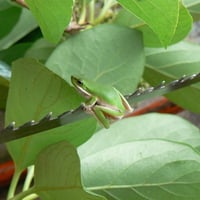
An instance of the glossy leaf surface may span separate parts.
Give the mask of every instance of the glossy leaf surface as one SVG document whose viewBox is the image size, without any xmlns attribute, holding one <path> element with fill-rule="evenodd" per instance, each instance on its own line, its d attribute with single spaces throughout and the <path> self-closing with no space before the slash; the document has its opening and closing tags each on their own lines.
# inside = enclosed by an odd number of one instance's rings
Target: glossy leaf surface
<svg viewBox="0 0 200 200">
<path fill-rule="evenodd" d="M 86 191 L 84 189 L 81 182 L 80 163 L 78 155 L 76 151 L 75 147 L 66 142 L 61 142 L 50 146 L 41 152 L 38 157 L 36 162 L 35 171 L 35 190 L 39 195 L 43 199 L 47 200 L 58 199 L 68 199 L 97 200 L 105 200 L 105 198 L 96 195 Z"/>
<path fill-rule="evenodd" d="M 83 175 L 83 181 L 89 190 L 105 196 L 109 200 L 119 199 L 122 200 L 130 200 L 134 199 L 143 200 L 149 199 L 156 200 L 162 199 L 166 200 L 170 199 L 175 200 L 198 199 L 200 194 L 199 190 L 200 182 L 200 156 L 199 152 L 200 148 L 200 130 L 194 126 L 179 117 L 171 115 L 151 114 L 147 115 L 126 119 L 120 121 L 112 125 L 109 130 L 103 130 L 94 135 L 90 140 L 79 148 L 79 153 L 81 160 L 81 164 Z"/>
</svg>

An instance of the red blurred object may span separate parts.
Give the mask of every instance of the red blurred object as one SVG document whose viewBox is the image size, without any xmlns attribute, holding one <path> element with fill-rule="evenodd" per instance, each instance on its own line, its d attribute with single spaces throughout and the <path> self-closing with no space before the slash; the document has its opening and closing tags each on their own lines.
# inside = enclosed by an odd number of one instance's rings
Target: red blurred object
<svg viewBox="0 0 200 200">
<path fill-rule="evenodd" d="M 134 112 L 126 116 L 127 117 L 135 116 L 143 114 L 152 112 L 165 113 L 177 114 L 179 112 L 183 110 L 183 109 L 176 105 L 171 102 L 170 102 L 164 97 L 162 97 L 157 100 L 156 100 L 149 104 L 141 108 L 135 109 Z M 7 186 L 9 185 L 10 181 L 12 178 L 14 171 L 14 165 L 13 161 L 8 161 L 8 162 L 1 164 L 0 165 L 0 187 Z"/>
<path fill-rule="evenodd" d="M 129 114 L 127 117 L 135 116 L 147 113 L 154 112 L 161 113 L 176 114 L 184 110 L 180 107 L 171 102 L 166 98 L 164 97 L 162 97 L 145 106 L 141 108 L 136 109 L 132 112 L 134 113 Z"/>
<path fill-rule="evenodd" d="M 0 187 L 4 186 L 8 186 L 11 180 L 14 173 L 15 168 L 14 165 L 13 161 L 10 161 L 6 162 L 2 164 L 0 164 Z"/>
</svg>

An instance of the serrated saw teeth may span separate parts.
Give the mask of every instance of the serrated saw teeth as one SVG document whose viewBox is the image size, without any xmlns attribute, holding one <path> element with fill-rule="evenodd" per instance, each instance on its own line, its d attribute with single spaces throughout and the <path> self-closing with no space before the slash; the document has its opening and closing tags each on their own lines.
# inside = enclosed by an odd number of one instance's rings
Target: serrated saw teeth
<svg viewBox="0 0 200 200">
<path fill-rule="evenodd" d="M 18 127 L 20 128 L 18 129 L 25 128 L 35 125 L 37 123 L 33 120 L 29 121 Z"/>
<path fill-rule="evenodd" d="M 51 120 L 53 114 L 54 113 L 50 112 L 46 115 L 40 120 L 39 121 L 38 123 L 41 124 L 39 123 L 43 123 Z"/>
<path fill-rule="evenodd" d="M 143 95 L 156 94 L 157 92 L 157 96 L 163 95 L 167 93 L 168 92 L 184 87 L 189 86 L 191 84 L 192 84 L 196 83 L 200 81 L 199 79 L 200 77 L 200 73 L 196 73 L 198 74 L 194 74 L 187 76 L 185 75 L 180 78 L 181 79 L 173 80 L 172 82 L 166 83 L 165 81 L 161 81 L 163 82 L 157 86 L 148 88 L 146 90 L 142 90 L 142 92 L 140 88 L 139 88 L 133 93 L 127 96 L 124 96 L 128 99 L 141 97 L 139 96 Z"/>
<path fill-rule="evenodd" d="M 14 121 L 12 122 L 4 129 L 9 130 L 14 130 L 15 128 L 16 122 Z"/>
<path fill-rule="evenodd" d="M 193 74 L 188 78 L 193 79 L 199 75 L 197 74 Z M 199 74 L 200 76 L 200 73 Z"/>
<path fill-rule="evenodd" d="M 173 86 L 177 85 L 179 82 L 179 80 L 175 80 L 171 82 L 170 85 Z"/>
<path fill-rule="evenodd" d="M 67 111 L 61 114 L 57 117 L 55 118 L 59 119 L 62 118 L 62 117 L 73 113 L 75 111 L 73 110 L 69 110 L 71 111 Z"/>
<path fill-rule="evenodd" d="M 159 89 L 164 89 L 166 86 L 166 81 L 162 81 L 160 85 L 159 83 L 159 85 L 154 87 L 154 90 Z"/>
</svg>

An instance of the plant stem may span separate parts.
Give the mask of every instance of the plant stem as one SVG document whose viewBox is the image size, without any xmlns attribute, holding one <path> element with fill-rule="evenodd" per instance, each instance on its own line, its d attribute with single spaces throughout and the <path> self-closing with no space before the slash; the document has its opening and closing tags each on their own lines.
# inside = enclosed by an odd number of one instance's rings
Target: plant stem
<svg viewBox="0 0 200 200">
<path fill-rule="evenodd" d="M 32 194 L 31 194 L 23 199 L 24 200 L 32 200 L 38 198 L 38 195 L 34 193 Z"/>
<path fill-rule="evenodd" d="M 86 0 L 83 0 L 82 5 L 80 17 L 78 23 L 78 24 L 82 25 L 80 24 L 85 24 L 86 20 Z"/>
<path fill-rule="evenodd" d="M 20 170 L 15 170 L 15 172 L 12 178 L 12 179 L 9 189 L 7 197 L 7 199 L 9 199 L 13 197 L 14 197 L 14 196 L 18 182 L 21 174 L 21 170 L 19 171 Z"/>
<path fill-rule="evenodd" d="M 94 15 L 95 9 L 95 0 L 91 0 L 89 4 L 89 15 L 90 13 L 89 21 L 92 25 L 93 24 L 94 18 L 95 13 Z"/>
<path fill-rule="evenodd" d="M 33 180 L 34 172 L 34 166 L 29 166 L 28 168 L 28 172 L 26 177 L 22 191 L 25 191 L 29 189 L 32 181 Z"/>
<path fill-rule="evenodd" d="M 97 24 L 101 22 L 105 18 L 106 14 L 111 7 L 116 4 L 116 1 L 114 0 L 104 0 L 104 5 L 99 15 L 93 22 L 93 24 Z"/>
<path fill-rule="evenodd" d="M 8 200 L 23 200 L 21 199 L 26 200 L 31 200 L 37 198 L 38 196 L 39 195 L 35 194 L 35 188 L 33 187 L 29 189 L 16 195 L 16 196 L 11 199 Z"/>
</svg>

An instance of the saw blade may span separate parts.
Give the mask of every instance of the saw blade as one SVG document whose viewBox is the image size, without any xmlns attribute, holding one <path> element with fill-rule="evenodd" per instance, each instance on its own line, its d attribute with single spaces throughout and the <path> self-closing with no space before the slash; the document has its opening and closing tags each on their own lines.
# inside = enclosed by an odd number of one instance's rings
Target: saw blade
<svg viewBox="0 0 200 200">
<path fill-rule="evenodd" d="M 138 88 L 135 92 L 131 94 L 126 96 L 126 98 L 129 102 L 131 104 L 155 97 L 162 96 L 173 91 L 189 86 L 195 83 L 200 82 L 200 73 L 196 74 L 193 74 L 189 76 L 184 76 L 179 79 L 173 81 L 169 83 L 167 83 L 164 81 L 159 85 L 154 87 L 150 87 L 144 90 L 142 88 Z"/>
<path fill-rule="evenodd" d="M 15 122 L 11 122 L 7 127 L 0 132 L 0 143 L 3 143 L 18 139 L 35 134 L 41 132 L 62 126 L 66 124 L 72 123 L 90 116 L 85 112 L 83 111 L 84 109 L 82 105 L 81 106 L 74 110 L 65 112 L 60 115 L 56 117 L 52 117 L 52 113 L 51 112 L 49 113 L 39 121 L 35 122 L 34 120 L 29 121 L 18 127 L 15 127 Z M 183 76 L 182 78 L 178 79 L 166 84 L 164 81 L 159 85 L 155 87 L 151 87 L 145 90 L 143 90 L 140 88 L 138 89 L 133 93 L 129 95 L 125 96 L 129 103 L 133 104 L 140 101 L 159 96 L 161 96 L 168 93 L 178 89 L 183 88 L 195 83 L 200 82 L 200 73 L 196 74 L 194 74 L 190 76 Z"/>
</svg>

